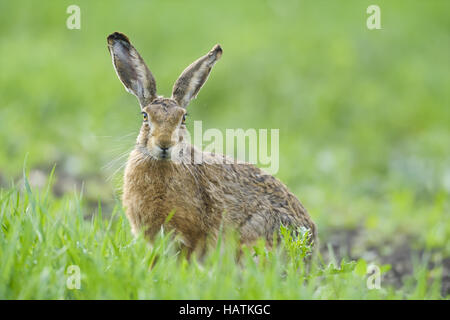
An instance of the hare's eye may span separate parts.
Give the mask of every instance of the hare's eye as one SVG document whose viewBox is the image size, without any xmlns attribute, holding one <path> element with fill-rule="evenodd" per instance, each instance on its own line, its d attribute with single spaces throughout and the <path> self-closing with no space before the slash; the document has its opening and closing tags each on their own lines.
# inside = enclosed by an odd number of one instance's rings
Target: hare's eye
<svg viewBox="0 0 450 320">
<path fill-rule="evenodd" d="M 185 124 L 187 113 L 183 115 L 182 122 L 183 126 Z"/>
<path fill-rule="evenodd" d="M 143 118 L 144 121 L 148 121 L 148 114 L 146 112 L 142 112 Z"/>
</svg>

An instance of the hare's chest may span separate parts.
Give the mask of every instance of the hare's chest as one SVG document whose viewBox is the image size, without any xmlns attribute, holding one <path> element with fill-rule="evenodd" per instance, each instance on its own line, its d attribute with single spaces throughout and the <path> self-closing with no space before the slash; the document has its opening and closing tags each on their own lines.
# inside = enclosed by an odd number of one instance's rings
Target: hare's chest
<svg viewBox="0 0 450 320">
<path fill-rule="evenodd" d="M 184 176 L 161 175 L 149 173 L 142 173 L 141 175 L 129 174 L 126 173 L 124 178 L 123 199 L 123 203 L 129 219 L 136 228 L 149 224 L 156 225 L 163 223 L 169 214 L 174 211 L 177 220 L 191 220 L 196 216 L 202 206 L 201 201 L 197 199 L 195 190 L 196 188 L 195 184 Z"/>
</svg>

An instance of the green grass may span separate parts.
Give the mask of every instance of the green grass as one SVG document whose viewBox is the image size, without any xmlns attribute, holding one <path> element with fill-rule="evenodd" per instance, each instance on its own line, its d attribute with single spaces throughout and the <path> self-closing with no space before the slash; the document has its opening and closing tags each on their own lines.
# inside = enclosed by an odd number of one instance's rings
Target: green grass
<svg viewBox="0 0 450 320">
<path fill-rule="evenodd" d="M 308 273 L 303 260 L 309 251 L 305 237 L 293 238 L 288 230 L 282 229 L 282 240 L 277 250 L 266 251 L 262 242 L 251 248 L 245 248 L 240 263 L 236 263 L 236 241 L 220 241 L 201 264 L 195 258 L 189 262 L 183 257 L 178 256 L 174 243 L 169 234 L 161 234 L 152 247 L 141 237 L 134 238 L 130 232 L 130 227 L 119 205 L 115 207 L 111 218 L 103 220 L 101 206 L 91 220 L 83 217 L 83 201 L 81 197 L 70 195 L 63 199 L 53 199 L 47 188 L 41 192 L 32 190 L 25 178 L 24 193 L 16 188 L 0 191 L 1 238 L 0 245 L 0 298 L 5 299 L 236 299 L 388 299 L 413 298 L 440 298 L 439 276 L 431 287 L 426 286 L 427 272 L 419 268 L 414 274 L 414 280 L 408 291 L 397 291 L 390 286 L 369 290 L 366 285 L 366 264 L 364 260 L 326 264 L 315 258 Z M 69 266 L 78 266 L 81 274 L 80 289 L 72 289 L 66 285 L 72 275 Z"/>
<path fill-rule="evenodd" d="M 1 204 L 0 257 L 1 287 L 0 298 L 417 298 L 437 298 L 440 292 L 448 299 L 448 262 L 450 258 L 450 90 L 449 1 L 324 0 L 248 1 L 110 1 L 106 3 L 78 0 L 81 11 L 81 30 L 66 29 L 66 8 L 75 2 L 0 1 L 0 184 Z M 301 200 L 318 226 L 323 259 L 305 282 L 276 252 L 266 264 L 257 265 L 245 258 L 244 267 L 236 266 L 225 244 L 225 255 L 212 255 L 203 266 L 178 261 L 170 251 L 149 272 L 148 265 L 155 254 L 142 239 L 133 240 L 120 203 L 121 168 L 139 130 L 141 117 L 136 99 L 125 91 L 114 73 L 105 39 L 114 30 L 126 33 L 147 62 L 156 79 L 159 94 L 168 96 L 176 78 L 187 65 L 219 42 L 225 51 L 196 100 L 189 106 L 188 129 L 192 132 L 194 120 L 203 120 L 203 128 L 263 128 L 280 130 L 280 169 L 276 176 Z M 392 265 L 382 280 L 383 291 L 366 289 L 363 264 Z M 83 277 L 81 290 L 67 291 L 64 273 L 70 264 L 79 264 Z M 382 31 L 366 29 L 366 8 L 373 3 L 380 5 Z M 388 280 L 400 263 L 394 258 L 409 250 L 410 259 L 401 262 L 408 270 L 396 285 Z M 334 274 L 328 266 L 335 256 L 335 266 L 345 257 L 345 272 Z M 30 189 L 24 188 L 23 165 L 27 157 Z M 55 165 L 54 182 L 46 194 L 50 173 Z M 166 249 L 156 244 L 156 253 Z"/>
</svg>

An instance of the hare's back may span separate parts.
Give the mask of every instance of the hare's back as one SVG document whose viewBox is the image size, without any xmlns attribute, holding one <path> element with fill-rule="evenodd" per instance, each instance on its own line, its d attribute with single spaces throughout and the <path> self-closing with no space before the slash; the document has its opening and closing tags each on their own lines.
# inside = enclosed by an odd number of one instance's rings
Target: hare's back
<svg viewBox="0 0 450 320">
<path fill-rule="evenodd" d="M 281 223 L 288 226 L 309 228 L 314 238 L 316 235 L 316 228 L 307 211 L 300 202 L 279 179 L 250 164 L 244 163 L 240 164 L 231 164 L 215 165 L 212 171 L 220 186 L 226 210 L 232 222 L 244 228 L 248 227 L 260 235 L 264 233 L 269 239 L 279 227 Z"/>
</svg>

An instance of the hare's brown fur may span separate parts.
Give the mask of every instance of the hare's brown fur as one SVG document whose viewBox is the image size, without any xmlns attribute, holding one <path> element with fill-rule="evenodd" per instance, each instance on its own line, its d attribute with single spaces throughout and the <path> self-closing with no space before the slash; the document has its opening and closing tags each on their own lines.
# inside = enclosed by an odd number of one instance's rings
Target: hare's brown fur
<svg viewBox="0 0 450 320">
<path fill-rule="evenodd" d="M 186 69 L 174 85 L 172 98 L 157 97 L 154 79 L 141 57 L 123 34 L 115 33 L 108 37 L 108 43 L 117 74 L 127 90 L 136 95 L 147 120 L 143 122 L 136 146 L 130 155 L 126 165 L 124 180 L 123 201 L 127 216 L 135 233 L 143 230 L 151 240 L 161 228 L 170 213 L 174 212 L 173 216 L 163 227 L 175 230 L 190 253 L 197 250 L 200 254 L 204 253 L 209 243 L 214 243 L 222 227 L 239 230 L 241 243 L 250 244 L 259 238 L 264 238 L 270 246 L 281 225 L 296 227 L 304 227 L 310 230 L 313 243 L 317 236 L 316 226 L 303 206 L 281 181 L 250 164 L 238 162 L 224 156 L 201 151 L 189 143 L 184 123 L 185 109 L 190 100 L 195 97 L 208 76 L 212 67 L 222 54 L 222 49 L 217 45 L 206 55 L 197 60 Z M 199 157 L 203 160 L 200 162 L 193 161 Z"/>
</svg>

